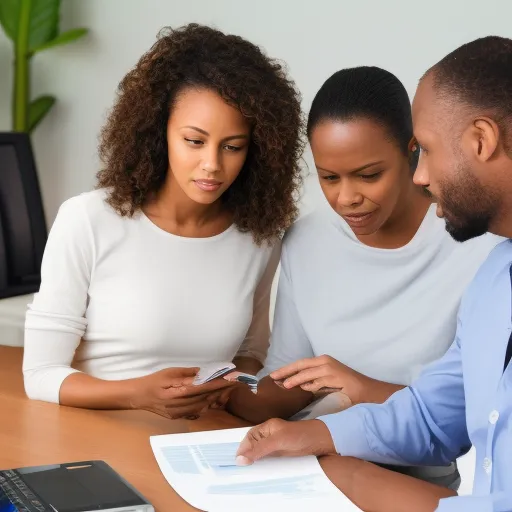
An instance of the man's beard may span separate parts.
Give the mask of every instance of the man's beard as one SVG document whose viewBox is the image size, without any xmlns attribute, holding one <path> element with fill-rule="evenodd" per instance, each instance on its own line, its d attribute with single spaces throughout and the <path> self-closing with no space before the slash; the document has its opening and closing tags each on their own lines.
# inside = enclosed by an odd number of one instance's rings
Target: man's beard
<svg viewBox="0 0 512 512">
<path fill-rule="evenodd" d="M 440 205 L 443 211 L 446 223 L 446 229 L 453 239 L 459 242 L 464 242 L 470 239 L 478 237 L 488 232 L 491 223 L 497 212 L 499 203 L 490 190 L 482 186 L 467 166 L 460 165 L 456 174 L 456 180 L 451 183 L 444 181 L 440 183 L 441 200 Z"/>
</svg>

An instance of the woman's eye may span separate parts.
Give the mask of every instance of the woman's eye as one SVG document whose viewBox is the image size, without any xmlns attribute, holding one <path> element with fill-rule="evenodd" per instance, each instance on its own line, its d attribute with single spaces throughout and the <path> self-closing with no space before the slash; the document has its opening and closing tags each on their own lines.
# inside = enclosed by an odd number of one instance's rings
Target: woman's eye
<svg viewBox="0 0 512 512">
<path fill-rule="evenodd" d="M 241 147 L 232 145 L 225 145 L 224 148 L 225 149 L 228 151 L 234 152 L 239 151 L 242 149 Z"/>
<path fill-rule="evenodd" d="M 203 144 L 203 141 L 195 139 L 193 139 L 185 138 L 185 141 L 189 144 L 194 146 L 198 146 Z"/>
<path fill-rule="evenodd" d="M 330 175 L 328 176 L 323 176 L 322 179 L 328 181 L 334 181 L 338 179 L 339 179 L 339 177 L 335 175 Z"/>
<path fill-rule="evenodd" d="M 374 173 L 365 175 L 360 175 L 360 176 L 363 180 L 370 181 L 375 180 L 379 177 L 381 176 L 382 172 L 376 172 L 378 173 Z"/>
</svg>

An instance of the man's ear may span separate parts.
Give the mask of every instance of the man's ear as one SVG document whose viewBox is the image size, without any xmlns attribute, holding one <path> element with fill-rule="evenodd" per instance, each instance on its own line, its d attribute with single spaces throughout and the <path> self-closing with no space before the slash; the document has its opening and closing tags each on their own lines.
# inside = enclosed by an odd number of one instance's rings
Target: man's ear
<svg viewBox="0 0 512 512">
<path fill-rule="evenodd" d="M 473 158 L 483 163 L 491 159 L 496 153 L 499 147 L 500 139 L 500 130 L 496 122 L 490 118 L 482 116 L 483 117 L 476 118 L 466 130 L 463 136 L 463 145 L 467 152 L 471 154 Z"/>
</svg>

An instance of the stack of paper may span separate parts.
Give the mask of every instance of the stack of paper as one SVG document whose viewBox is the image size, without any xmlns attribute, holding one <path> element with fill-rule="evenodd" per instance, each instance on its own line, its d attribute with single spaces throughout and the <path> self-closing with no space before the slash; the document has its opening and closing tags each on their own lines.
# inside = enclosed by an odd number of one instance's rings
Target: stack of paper
<svg viewBox="0 0 512 512">
<path fill-rule="evenodd" d="M 232 382 L 236 381 L 248 385 L 250 389 L 253 393 L 257 393 L 258 377 L 242 372 L 236 371 L 236 366 L 232 363 L 226 362 L 228 363 L 212 363 L 207 365 L 201 366 L 199 371 L 194 380 L 194 385 L 200 385 L 208 382 L 214 379 L 221 377 Z"/>
<path fill-rule="evenodd" d="M 199 385 L 203 384 L 234 370 L 237 367 L 232 363 L 227 362 L 225 363 L 212 363 L 201 366 L 199 371 L 195 378 L 194 383 L 195 385 Z"/>
<path fill-rule="evenodd" d="M 343 512 L 361 511 L 330 482 L 323 472 L 316 458 L 312 456 L 293 458 L 269 458 L 261 460 L 250 466 L 237 466 L 235 462 L 236 451 L 248 428 L 158 436 L 150 437 L 151 445 L 160 468 L 167 481 L 182 498 L 198 509 L 209 512 L 242 510 L 247 511 L 306 511 L 317 510 Z"/>
</svg>

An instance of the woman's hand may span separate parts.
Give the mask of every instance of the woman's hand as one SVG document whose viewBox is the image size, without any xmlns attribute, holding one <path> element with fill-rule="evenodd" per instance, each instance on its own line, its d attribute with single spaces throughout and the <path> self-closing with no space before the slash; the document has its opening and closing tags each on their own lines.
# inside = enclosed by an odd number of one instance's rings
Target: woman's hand
<svg viewBox="0 0 512 512">
<path fill-rule="evenodd" d="M 133 409 L 147 410 L 171 419 L 185 418 L 194 419 L 198 417 L 200 413 L 211 407 L 216 408 L 221 407 L 228 398 L 227 393 L 235 384 L 222 379 L 215 379 L 207 383 L 197 386 L 193 384 L 194 379 L 200 368 L 168 368 L 147 376 L 132 380 L 133 389 L 130 404 Z"/>
<path fill-rule="evenodd" d="M 287 389 L 298 387 L 313 394 L 318 395 L 341 391 L 348 396 L 353 404 L 365 401 L 366 389 L 371 386 L 373 380 L 348 367 L 330 356 L 323 355 L 318 357 L 304 359 L 297 361 L 271 373 L 270 377 L 278 384 Z"/>
</svg>

